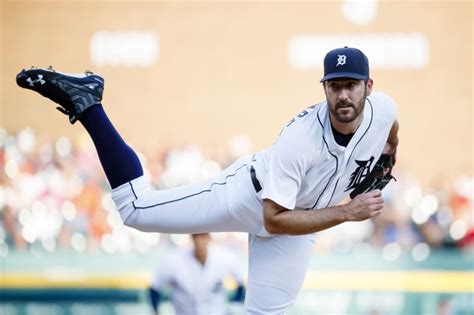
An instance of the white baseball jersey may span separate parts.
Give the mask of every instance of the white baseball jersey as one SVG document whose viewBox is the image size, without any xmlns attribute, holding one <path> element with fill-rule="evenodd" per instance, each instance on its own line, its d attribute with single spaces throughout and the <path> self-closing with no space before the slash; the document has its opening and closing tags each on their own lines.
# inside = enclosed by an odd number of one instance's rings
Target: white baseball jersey
<svg viewBox="0 0 474 315">
<path fill-rule="evenodd" d="M 195 257 L 193 249 L 183 249 L 177 250 L 167 257 L 158 267 L 150 286 L 159 292 L 167 286 L 171 288 L 171 298 L 176 314 L 197 315 L 221 315 L 225 314 L 225 308 L 227 297 L 222 281 L 227 276 L 232 276 L 235 280 L 241 284 L 243 283 L 243 275 L 239 266 L 239 262 L 234 260 L 227 252 L 214 247 L 210 246 L 205 264 L 201 265 Z"/>
<path fill-rule="evenodd" d="M 367 98 L 364 110 L 364 118 L 348 145 L 344 147 L 337 144 L 334 138 L 329 117 L 329 111 L 326 101 L 304 110 L 282 131 L 276 143 L 270 148 L 258 154 L 256 158 L 256 172 L 263 188 L 262 199 L 268 198 L 288 209 L 308 210 L 328 207 L 339 203 L 364 177 L 375 164 L 382 152 L 392 125 L 396 117 L 396 111 L 394 103 L 386 94 L 376 92 Z"/>
<path fill-rule="evenodd" d="M 215 177 L 205 182 L 177 188 L 159 191 L 152 189 L 143 176 L 133 180 L 113 190 L 112 196 L 125 224 L 143 231 L 170 233 L 196 233 L 229 231 L 250 233 L 249 252 L 249 274 L 245 306 L 246 314 L 283 314 L 293 301 L 302 285 L 314 242 L 314 235 L 291 236 L 287 235 L 270 235 L 264 227 L 263 214 L 263 199 L 268 198 L 288 209 L 315 210 L 338 204 L 370 172 L 381 154 L 396 116 L 395 104 L 387 95 L 375 92 L 366 98 L 363 121 L 346 147 L 339 146 L 334 139 L 329 117 L 328 104 L 324 102 L 304 110 L 285 127 L 272 147 L 252 155 L 241 158 Z M 256 176 L 262 189 L 258 192 L 251 178 L 252 166 L 256 171 Z"/>
</svg>

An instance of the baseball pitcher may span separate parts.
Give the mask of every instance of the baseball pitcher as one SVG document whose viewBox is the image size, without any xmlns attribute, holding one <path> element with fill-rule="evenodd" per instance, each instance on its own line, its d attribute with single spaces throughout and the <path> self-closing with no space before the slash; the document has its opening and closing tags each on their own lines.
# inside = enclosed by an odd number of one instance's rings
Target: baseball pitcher
<svg viewBox="0 0 474 315">
<path fill-rule="evenodd" d="M 381 189 L 390 181 L 398 140 L 398 127 L 395 104 L 387 94 L 372 92 L 373 82 L 369 75 L 369 62 L 363 52 L 355 48 L 343 47 L 328 52 L 324 60 L 324 77 L 320 80 L 327 99 L 303 110 L 285 126 L 274 144 L 265 150 L 241 158 L 212 179 L 199 183 L 167 190 L 154 190 L 146 180 L 137 155 L 123 140 L 107 116 L 101 103 L 105 79 L 88 71 L 83 75 L 68 75 L 54 70 L 33 68 L 19 72 L 16 79 L 19 86 L 35 91 L 59 104 L 58 109 L 69 117 L 71 123 L 80 122 L 91 136 L 97 150 L 99 158 L 112 189 L 112 197 L 125 225 L 144 231 L 167 233 L 198 233 L 228 231 L 249 233 L 249 265 L 247 291 L 245 303 L 246 314 L 283 314 L 293 302 L 303 283 L 315 239 L 315 233 L 347 221 L 362 221 L 381 214 L 384 204 Z M 345 204 L 339 204 L 349 193 L 352 199 Z"/>
</svg>

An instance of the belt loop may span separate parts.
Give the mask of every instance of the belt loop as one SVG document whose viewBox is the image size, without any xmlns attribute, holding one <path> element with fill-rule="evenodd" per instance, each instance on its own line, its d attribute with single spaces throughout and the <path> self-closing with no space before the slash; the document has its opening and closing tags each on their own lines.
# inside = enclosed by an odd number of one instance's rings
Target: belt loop
<svg viewBox="0 0 474 315">
<path fill-rule="evenodd" d="M 256 176 L 256 172 L 253 166 L 254 165 L 251 165 L 250 170 L 250 174 L 252 182 L 252 183 L 256 192 L 259 193 L 262 189 L 262 188 Z"/>
</svg>

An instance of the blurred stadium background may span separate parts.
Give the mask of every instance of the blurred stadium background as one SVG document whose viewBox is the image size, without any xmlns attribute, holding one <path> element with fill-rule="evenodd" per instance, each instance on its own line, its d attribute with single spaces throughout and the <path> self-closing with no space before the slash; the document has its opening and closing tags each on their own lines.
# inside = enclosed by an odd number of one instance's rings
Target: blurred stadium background
<svg viewBox="0 0 474 315">
<path fill-rule="evenodd" d="M 161 188 L 185 184 L 212 175 L 240 155 L 270 146 L 283 124 L 302 109 L 325 98 L 319 83 L 323 56 L 329 49 L 346 45 L 359 47 L 368 54 L 376 89 L 389 93 L 398 103 L 401 142 L 395 182 L 384 192 L 388 204 L 383 215 L 365 223 L 345 224 L 319 234 L 304 288 L 289 314 L 452 315 L 474 314 L 474 228 L 472 30 L 473 5 L 471 1 L 303 1 L 299 2 L 245 1 L 1 1 L 0 164 L 1 168 L 0 221 L 0 315 L 74 314 L 152 314 L 145 291 L 152 272 L 172 247 L 187 246 L 187 236 L 142 233 L 123 227 L 110 199 L 110 192 L 90 140 L 78 124 L 71 127 L 64 116 L 59 116 L 50 102 L 17 87 L 13 78 L 22 67 L 52 65 L 65 72 L 75 73 L 88 69 L 106 77 L 104 104 L 117 127 L 139 154 L 153 183 Z M 223 233 L 213 235 L 218 244 L 232 249 L 246 265 L 246 234 Z M 229 305 L 229 314 L 241 314 L 241 308 Z M 169 305 L 164 305 L 162 314 L 173 314 Z"/>
</svg>

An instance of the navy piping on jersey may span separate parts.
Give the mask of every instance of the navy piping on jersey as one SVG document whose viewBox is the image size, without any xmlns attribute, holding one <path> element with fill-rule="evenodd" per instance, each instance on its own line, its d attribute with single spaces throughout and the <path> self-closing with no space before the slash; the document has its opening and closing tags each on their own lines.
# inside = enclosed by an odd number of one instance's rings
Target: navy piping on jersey
<svg viewBox="0 0 474 315">
<path fill-rule="evenodd" d="M 357 146 L 364 137 L 370 128 L 373 120 L 373 107 L 369 99 L 367 98 L 366 98 L 369 103 L 371 110 L 371 116 L 369 124 L 367 128 L 363 134 L 354 147 L 350 155 L 346 164 L 346 168 L 348 164 L 353 153 L 354 153 Z M 340 177 L 336 182 L 333 192 L 329 201 L 326 207 L 328 207 L 333 197 L 338 184 Z"/>
<path fill-rule="evenodd" d="M 330 183 L 333 179 L 336 174 L 337 174 L 338 166 L 338 160 L 337 156 L 332 153 L 329 149 L 329 147 L 324 136 L 324 127 L 319 116 L 319 110 L 317 114 L 317 115 L 319 123 L 323 129 L 323 135 L 322 133 L 323 140 L 326 146 L 328 151 L 336 160 L 336 167 L 335 171 L 331 176 L 331 177 L 326 184 L 323 190 L 318 197 L 314 205 L 309 209 L 314 209 L 318 203 L 323 194 L 328 187 Z"/>
<path fill-rule="evenodd" d="M 138 209 L 146 209 L 171 203 L 189 198 L 194 196 L 199 195 L 205 192 L 210 192 L 213 186 L 216 185 L 225 185 L 227 182 L 227 178 L 235 176 L 238 171 L 242 168 L 248 166 L 247 164 L 243 164 L 238 168 L 236 170 L 233 174 L 228 175 L 225 177 L 225 181 L 221 183 L 217 182 L 212 183 L 209 188 L 193 194 L 181 197 L 181 198 L 171 200 L 147 206 L 136 206 L 135 203 L 136 200 L 132 202 L 132 204 L 135 210 Z M 136 199 L 137 197 L 133 189 L 133 183 L 129 182 L 132 188 L 132 190 L 135 196 Z"/>
<path fill-rule="evenodd" d="M 328 207 L 333 197 L 337 186 L 340 179 L 340 176 L 337 180 L 332 193 L 330 198 L 326 206 L 326 208 Z"/>
<path fill-rule="evenodd" d="M 135 198 L 136 201 L 138 199 L 136 194 L 134 190 L 134 188 L 131 182 L 130 181 L 128 182 L 130 186 L 132 191 Z M 125 217 L 125 220 L 122 221 L 127 222 L 128 219 L 132 213 L 128 215 L 126 219 Z M 117 211 L 121 212 L 124 208 L 120 209 Z"/>
<path fill-rule="evenodd" d="M 128 182 L 130 186 L 132 191 L 136 201 L 138 198 L 136 194 L 133 186 L 130 180 L 129 182 Z M 134 212 L 132 210 L 132 212 L 128 214 L 128 216 L 124 219 L 123 220 L 123 221 L 125 224 Z M 120 209 L 119 208 L 119 212 L 123 210 L 124 208 Z M 134 205 L 134 210 L 136 209 Z M 131 203 L 134 204 L 134 202 Z"/>
<path fill-rule="evenodd" d="M 129 182 L 130 185 L 136 201 L 138 199 L 136 194 L 134 190 L 134 188 L 131 182 Z"/>
</svg>

